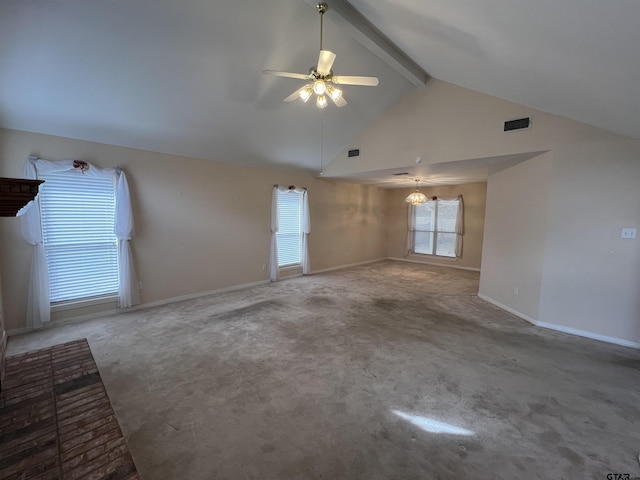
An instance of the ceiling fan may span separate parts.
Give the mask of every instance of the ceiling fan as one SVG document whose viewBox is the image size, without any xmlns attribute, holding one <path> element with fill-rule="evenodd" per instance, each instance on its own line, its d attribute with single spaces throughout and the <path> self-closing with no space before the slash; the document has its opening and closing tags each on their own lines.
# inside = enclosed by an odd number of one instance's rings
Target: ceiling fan
<svg viewBox="0 0 640 480">
<path fill-rule="evenodd" d="M 347 85 L 376 86 L 380 83 L 377 77 L 357 76 L 336 76 L 331 69 L 337 55 L 322 48 L 323 42 L 323 15 L 328 9 L 328 4 L 321 2 L 316 5 L 316 9 L 320 15 L 320 52 L 317 66 L 311 68 L 308 74 L 303 74 L 269 70 L 264 70 L 263 74 L 305 80 L 309 82 L 286 98 L 284 102 L 290 102 L 300 99 L 306 103 L 316 93 L 316 107 L 324 108 L 328 105 L 327 96 L 339 107 L 345 106 L 347 103 L 342 94 L 342 90 L 333 85 Z"/>
</svg>

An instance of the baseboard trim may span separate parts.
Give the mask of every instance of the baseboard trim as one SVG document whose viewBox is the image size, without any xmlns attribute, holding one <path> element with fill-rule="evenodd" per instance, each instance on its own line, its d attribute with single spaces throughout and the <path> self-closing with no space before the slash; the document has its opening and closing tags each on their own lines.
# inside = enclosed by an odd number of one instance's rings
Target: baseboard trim
<svg viewBox="0 0 640 480">
<path fill-rule="evenodd" d="M 161 306 L 182 301 L 190 300 L 212 295 L 253 287 L 270 283 L 270 279 L 266 279 L 217 289 L 163 299 L 151 302 L 141 304 L 126 308 L 109 309 L 104 311 L 70 317 L 63 319 L 50 322 L 38 328 L 32 328 L 24 327 L 13 329 L 7 331 L 7 336 L 15 336 L 35 331 L 73 324 L 108 316 L 118 315 L 153 307 Z M 384 257 L 375 259 L 338 266 L 310 272 L 315 274 L 338 270 L 361 265 L 378 262 L 386 259 Z M 281 280 L 284 280 L 301 277 L 301 273 L 288 276 L 284 276 Z"/>
<path fill-rule="evenodd" d="M 399 261 L 411 263 L 427 265 L 438 266 L 463 270 L 473 271 L 480 272 L 480 268 L 466 267 L 441 263 L 425 261 L 416 260 L 412 259 L 395 257 L 387 257 L 386 259 L 395 261 Z"/>
<path fill-rule="evenodd" d="M 478 297 L 528 322 L 537 327 L 548 329 L 564 333 L 600 341 L 617 345 L 636 349 L 640 349 L 640 343 L 617 338 L 583 330 L 577 329 L 556 324 L 538 321 L 487 296 L 479 293 Z"/>
<path fill-rule="evenodd" d="M 37 330 L 35 329 L 30 329 L 26 327 L 20 327 L 22 328 L 11 329 L 6 331 L 6 336 L 9 337 L 22 334 L 31 332 Z"/>
<path fill-rule="evenodd" d="M 269 279 L 263 280 L 236 285 L 221 288 L 208 291 L 200 292 L 178 296 L 147 303 L 134 306 L 127 309 L 122 309 L 122 311 L 133 311 L 145 308 L 165 305 L 182 301 L 195 299 L 211 295 L 229 292 L 243 289 L 266 284 L 270 283 Z"/>
<path fill-rule="evenodd" d="M 539 324 L 537 320 L 502 303 L 497 301 L 492 298 L 478 292 L 478 297 L 492 304 L 497 307 L 510 313 L 536 326 Z"/>
<path fill-rule="evenodd" d="M 640 343 L 626 340 L 615 337 L 612 337 L 591 332 L 555 324 L 544 322 L 538 322 L 537 325 L 539 327 L 579 336 L 622 346 L 636 349 L 640 349 Z"/>
<path fill-rule="evenodd" d="M 182 301 L 195 299 L 211 295 L 234 291 L 270 283 L 269 279 L 252 282 L 206 291 L 163 299 L 156 301 L 141 304 L 126 308 L 111 309 L 84 315 L 80 315 L 50 322 L 38 328 L 31 328 L 25 327 L 9 330 L 7 332 L 7 336 L 12 336 L 19 335 L 35 331 L 58 327 L 82 322 L 103 317 L 123 314 L 153 307 L 161 306 Z"/>
<path fill-rule="evenodd" d="M 374 263 L 382 261 L 386 259 L 385 257 L 381 257 L 376 259 L 363 261 L 344 265 L 329 268 L 318 270 L 312 270 L 311 275 L 315 274 L 322 273 L 339 270 L 357 266 Z"/>
</svg>

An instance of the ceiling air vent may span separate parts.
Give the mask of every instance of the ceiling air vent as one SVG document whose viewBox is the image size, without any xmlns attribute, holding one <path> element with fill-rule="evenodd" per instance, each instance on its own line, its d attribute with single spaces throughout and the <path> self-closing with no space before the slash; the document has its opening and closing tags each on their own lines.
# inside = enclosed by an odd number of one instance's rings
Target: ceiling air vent
<svg viewBox="0 0 640 480">
<path fill-rule="evenodd" d="M 406 172 L 403 172 L 399 173 L 395 173 L 391 174 L 394 176 L 398 176 L 407 175 L 410 173 Z"/>
<path fill-rule="evenodd" d="M 522 118 L 506 121 L 504 123 L 504 132 L 508 132 L 522 130 L 531 129 L 531 117 Z"/>
<path fill-rule="evenodd" d="M 358 149 L 350 149 L 352 150 L 348 150 L 348 157 L 358 157 L 360 154 L 360 150 Z"/>
</svg>

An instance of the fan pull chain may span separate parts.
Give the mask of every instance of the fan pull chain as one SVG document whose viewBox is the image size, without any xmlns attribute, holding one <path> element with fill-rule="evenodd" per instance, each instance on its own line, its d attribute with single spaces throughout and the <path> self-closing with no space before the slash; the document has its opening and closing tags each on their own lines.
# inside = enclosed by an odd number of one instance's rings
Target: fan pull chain
<svg viewBox="0 0 640 480">
<path fill-rule="evenodd" d="M 324 111 L 322 111 L 321 114 L 321 143 L 320 154 L 321 152 L 320 159 L 320 173 L 321 177 L 324 174 L 323 169 L 323 154 L 324 134 Z"/>
</svg>

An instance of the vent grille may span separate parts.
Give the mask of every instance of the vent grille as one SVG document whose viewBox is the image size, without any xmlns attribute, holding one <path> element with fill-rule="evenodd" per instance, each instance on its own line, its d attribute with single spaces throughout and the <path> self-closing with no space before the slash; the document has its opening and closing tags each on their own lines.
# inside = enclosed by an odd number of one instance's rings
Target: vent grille
<svg viewBox="0 0 640 480">
<path fill-rule="evenodd" d="M 504 132 L 507 132 L 519 130 L 530 129 L 531 127 L 531 117 L 527 117 L 523 118 L 506 121 L 504 123 Z"/>
<path fill-rule="evenodd" d="M 352 150 L 348 150 L 348 157 L 356 157 L 360 155 L 360 150 L 358 149 L 350 149 Z"/>
<path fill-rule="evenodd" d="M 391 174 L 394 176 L 398 176 L 407 175 L 410 173 L 406 172 L 401 172 L 403 173 L 395 173 Z"/>
</svg>

